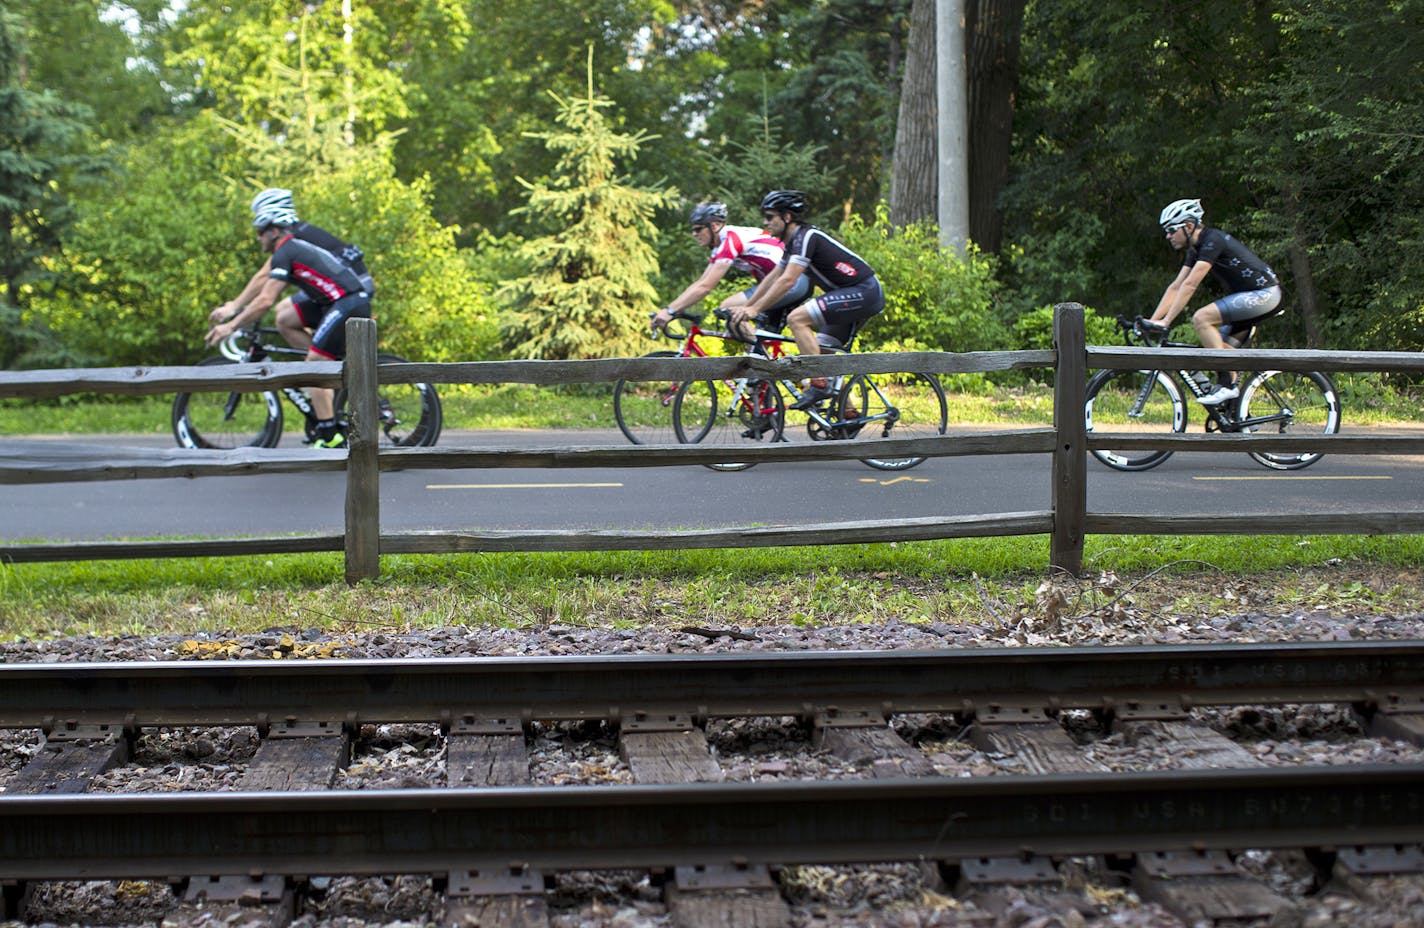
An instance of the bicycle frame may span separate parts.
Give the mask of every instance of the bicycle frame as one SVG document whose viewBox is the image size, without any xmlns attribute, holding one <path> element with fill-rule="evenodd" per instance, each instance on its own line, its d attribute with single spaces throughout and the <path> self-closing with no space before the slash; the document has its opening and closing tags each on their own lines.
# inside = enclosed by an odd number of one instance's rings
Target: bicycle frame
<svg viewBox="0 0 1424 928">
<path fill-rule="evenodd" d="M 795 340 L 790 337 L 764 329 L 756 329 L 754 343 L 748 343 L 725 330 L 710 330 L 702 328 L 696 320 L 686 316 L 674 316 L 689 322 L 689 329 L 682 342 L 679 357 L 708 357 L 707 352 L 696 342 L 699 336 L 740 342 L 747 345 L 746 354 L 758 354 L 772 360 L 778 360 L 786 356 L 784 345 Z M 870 422 L 883 421 L 887 432 L 898 421 L 899 411 L 885 396 L 876 382 L 869 381 L 887 411 L 881 414 L 847 419 L 833 419 L 826 416 L 816 406 L 802 411 L 808 416 L 808 427 L 815 426 L 827 432 L 858 431 Z M 752 402 L 746 393 L 747 377 L 737 380 L 722 380 L 730 393 L 730 399 L 722 415 L 734 419 L 741 407 Z M 783 378 L 776 381 L 791 397 L 799 399 L 802 393 L 800 386 L 790 379 Z M 663 405 L 669 405 L 681 384 L 674 384 L 662 400 Z M 753 415 L 765 415 L 775 411 L 770 408 L 749 409 Z M 836 387 L 840 386 L 838 377 Z"/>
<path fill-rule="evenodd" d="M 1281 411 L 1267 415 L 1237 418 L 1234 410 L 1229 404 L 1203 405 L 1206 416 L 1206 431 L 1237 432 L 1253 429 L 1265 424 L 1293 420 L 1294 412 L 1282 400 L 1273 386 L 1268 381 L 1264 388 L 1279 406 Z M 1190 395 L 1199 400 L 1209 392 L 1195 376 L 1206 372 L 1184 368 L 1172 370 L 1181 385 L 1185 387 Z M 1166 340 L 1154 344 L 1144 336 L 1138 335 L 1138 344 L 1147 347 L 1200 350 L 1200 346 L 1191 343 Z M 1137 399 L 1128 415 L 1135 418 L 1140 416 L 1153 384 L 1153 379 L 1146 379 Z M 1248 334 L 1241 347 L 1249 346 L 1250 338 Z M 1125 332 L 1136 334 L 1131 329 L 1124 327 Z"/>
<path fill-rule="evenodd" d="M 218 344 L 219 354 L 235 362 L 259 362 L 273 355 L 281 355 L 305 357 L 308 352 L 294 347 L 270 344 L 262 337 L 281 334 L 275 328 L 254 327 L 235 331 Z M 298 387 L 280 387 L 281 392 L 306 419 L 308 433 L 314 428 L 317 420 L 315 411 L 306 392 Z M 240 394 L 234 393 L 229 396 L 225 409 L 226 418 L 231 418 L 240 399 Z M 250 340 L 245 349 L 239 344 L 244 340 Z"/>
</svg>

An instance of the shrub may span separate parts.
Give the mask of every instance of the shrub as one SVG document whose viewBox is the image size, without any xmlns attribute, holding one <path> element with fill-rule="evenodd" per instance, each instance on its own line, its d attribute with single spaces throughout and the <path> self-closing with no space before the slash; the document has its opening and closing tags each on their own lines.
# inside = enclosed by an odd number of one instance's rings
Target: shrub
<svg viewBox="0 0 1424 928">
<path fill-rule="evenodd" d="M 840 239 L 874 268 L 886 291 L 886 310 L 867 325 L 857 347 L 863 350 L 941 350 L 959 352 L 1003 349 L 1010 343 L 1007 328 L 996 312 L 995 260 L 971 244 L 961 257 L 939 245 L 937 225 L 926 220 L 898 228 L 889 221 L 887 207 L 882 203 L 877 209 L 874 222 L 869 225 L 854 215 L 840 229 Z"/>
</svg>

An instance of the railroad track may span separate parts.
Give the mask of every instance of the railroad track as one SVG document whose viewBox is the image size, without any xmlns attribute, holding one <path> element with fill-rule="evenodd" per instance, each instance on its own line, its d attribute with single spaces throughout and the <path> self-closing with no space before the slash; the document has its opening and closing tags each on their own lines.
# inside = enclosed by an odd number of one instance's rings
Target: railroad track
<svg viewBox="0 0 1424 928">
<path fill-rule="evenodd" d="M 640 869 L 662 888 L 676 924 L 787 924 L 790 917 L 774 876 L 784 867 L 906 860 L 932 869 L 938 891 L 991 900 L 1010 890 L 1061 893 L 1064 861 L 1089 859 L 1186 920 L 1204 913 L 1222 924 L 1274 918 L 1301 904 L 1242 874 L 1235 857 L 1245 850 L 1297 853 L 1328 883 L 1366 899 L 1383 879 L 1424 888 L 1424 767 L 1418 763 L 1270 768 L 1195 717 L 1203 709 L 1327 704 L 1349 706 L 1371 735 L 1424 745 L 1424 642 L 1187 647 L 355 661 L 26 664 L 0 666 L 0 729 L 43 731 L 44 748 L 0 785 L 0 877 L 8 917 L 21 915 L 44 880 L 153 880 L 176 888 L 168 924 L 201 923 L 226 910 L 273 925 L 290 918 L 300 894 L 323 876 L 417 875 L 434 887 L 442 925 L 549 924 L 547 887 L 558 872 Z M 234 792 L 108 794 L 88 791 L 98 777 L 126 761 L 136 738 L 153 729 L 253 727 L 261 739 Z M 705 731 L 727 719 L 795 717 L 817 748 L 859 763 L 864 778 L 831 782 L 725 783 Z M 445 779 L 425 789 L 331 790 L 359 731 L 379 725 L 425 725 L 444 738 Z M 596 724 L 612 732 L 634 782 L 627 786 L 531 786 L 527 736 L 532 727 L 554 723 Z M 945 777 L 889 724 L 895 718 L 944 717 L 987 752 L 1016 757 L 1025 776 Z M 1085 712 L 1104 728 L 1164 739 L 1182 752 L 1178 769 L 1111 773 L 1092 762 L 1059 721 Z"/>
</svg>

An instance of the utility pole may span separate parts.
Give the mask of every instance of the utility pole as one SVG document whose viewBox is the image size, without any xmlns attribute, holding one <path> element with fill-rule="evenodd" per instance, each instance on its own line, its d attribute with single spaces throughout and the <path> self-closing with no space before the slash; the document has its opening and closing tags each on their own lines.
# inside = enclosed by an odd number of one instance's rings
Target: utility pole
<svg viewBox="0 0 1424 928">
<path fill-rule="evenodd" d="M 961 251 L 969 240 L 968 98 L 965 50 L 965 5 L 970 0 L 936 0 L 936 85 L 938 128 L 938 207 L 937 212 L 941 246 Z"/>
</svg>

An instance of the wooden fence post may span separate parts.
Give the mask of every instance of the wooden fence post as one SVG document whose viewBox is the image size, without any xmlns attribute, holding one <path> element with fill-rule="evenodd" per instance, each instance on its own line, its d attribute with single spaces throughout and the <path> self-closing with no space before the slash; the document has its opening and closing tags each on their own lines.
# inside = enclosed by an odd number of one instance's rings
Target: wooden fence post
<svg viewBox="0 0 1424 928">
<path fill-rule="evenodd" d="M 1057 353 L 1054 387 L 1054 424 L 1057 440 L 1052 462 L 1052 494 L 1053 528 L 1051 544 L 1050 567 L 1077 576 L 1081 573 L 1085 532 L 1087 471 L 1085 403 L 1086 393 L 1086 341 L 1083 305 L 1077 303 L 1061 303 L 1054 307 L 1054 337 Z"/>
<path fill-rule="evenodd" d="M 379 423 L 376 336 L 376 324 L 370 318 L 349 318 L 345 324 L 346 352 L 342 370 L 347 397 L 347 410 L 350 422 L 347 437 L 349 442 L 346 469 L 347 488 L 345 506 L 345 574 L 347 583 L 353 585 L 363 579 L 373 579 L 379 575 L 380 526 L 379 521 Z"/>
</svg>

